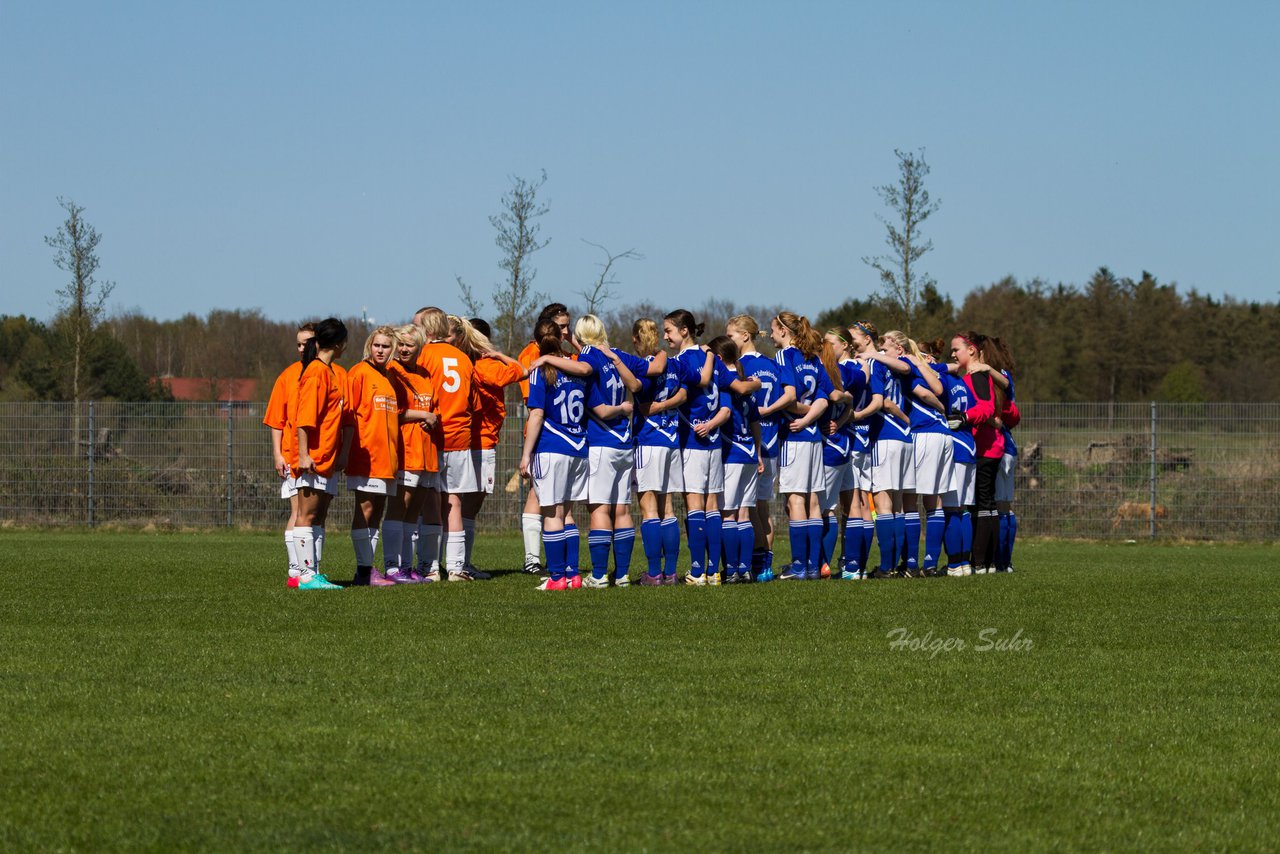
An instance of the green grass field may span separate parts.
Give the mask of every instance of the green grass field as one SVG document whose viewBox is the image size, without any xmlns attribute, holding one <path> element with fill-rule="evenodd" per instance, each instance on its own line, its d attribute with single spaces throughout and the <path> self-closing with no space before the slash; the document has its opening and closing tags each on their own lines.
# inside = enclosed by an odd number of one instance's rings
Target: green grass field
<svg viewBox="0 0 1280 854">
<path fill-rule="evenodd" d="M 582 849 L 1273 849 L 1280 844 L 1280 549 L 1263 546 L 1172 546 L 1021 542 L 1014 575 L 953 579 L 536 593 L 530 577 L 511 572 L 487 583 L 301 593 L 285 590 L 280 538 L 264 534 L 85 534 L 30 531 L 0 533 L 0 850 Z M 493 568 L 518 564 L 516 538 L 482 537 L 477 561 Z M 335 531 L 325 557 L 332 577 L 349 577 L 350 543 Z M 897 629 L 924 640 L 922 649 L 894 648 Z M 1017 637 L 1016 649 L 981 648 Z M 937 649 L 950 638 L 966 648 Z"/>
</svg>

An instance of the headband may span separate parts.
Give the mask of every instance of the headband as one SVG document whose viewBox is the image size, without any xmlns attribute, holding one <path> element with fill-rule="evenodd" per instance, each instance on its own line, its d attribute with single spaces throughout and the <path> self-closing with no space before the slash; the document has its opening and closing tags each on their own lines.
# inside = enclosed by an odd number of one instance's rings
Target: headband
<svg viewBox="0 0 1280 854">
<path fill-rule="evenodd" d="M 871 332 L 872 331 L 860 322 L 855 322 L 854 326 L 870 338 L 875 339 L 877 336 Z"/>
</svg>

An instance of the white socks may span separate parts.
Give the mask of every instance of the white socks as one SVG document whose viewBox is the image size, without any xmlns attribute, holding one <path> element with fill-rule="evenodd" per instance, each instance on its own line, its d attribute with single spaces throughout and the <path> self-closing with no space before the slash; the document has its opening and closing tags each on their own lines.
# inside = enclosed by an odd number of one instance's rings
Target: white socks
<svg viewBox="0 0 1280 854">
<path fill-rule="evenodd" d="M 542 542 L 542 515 L 534 513 L 522 513 L 521 524 L 525 555 L 525 563 L 540 563 Z"/>
<path fill-rule="evenodd" d="M 301 568 L 295 553 L 293 528 L 287 528 L 284 533 L 284 540 L 289 563 L 288 576 L 292 578 L 300 577 L 301 573 Z"/>
<path fill-rule="evenodd" d="M 466 540 L 465 531 L 451 531 L 447 533 L 445 551 L 446 558 L 445 565 L 449 572 L 461 572 L 464 567 Z"/>
<path fill-rule="evenodd" d="M 310 579 L 318 568 L 317 541 L 314 533 L 317 529 L 310 527 L 294 527 L 292 540 L 295 559 L 299 568 L 299 577 L 303 579 Z"/>
</svg>

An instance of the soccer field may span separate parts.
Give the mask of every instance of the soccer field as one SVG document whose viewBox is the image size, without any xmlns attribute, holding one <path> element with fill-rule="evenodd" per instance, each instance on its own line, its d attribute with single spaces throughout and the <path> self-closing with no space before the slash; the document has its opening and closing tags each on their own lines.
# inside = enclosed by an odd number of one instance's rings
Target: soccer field
<svg viewBox="0 0 1280 854">
<path fill-rule="evenodd" d="M 529 575 L 505 573 L 491 582 L 306 593 L 285 590 L 279 535 L 31 532 L 0 533 L 0 794 L 0 850 L 201 849 L 223 850 L 512 848 L 517 849 L 1081 849 L 1150 848 L 1275 850 L 1280 844 L 1280 551 L 1273 547 L 1020 543 L 1014 575 L 962 578 L 537 593 Z M 478 564 L 512 568 L 520 562 L 518 538 L 485 537 L 477 545 Z M 350 543 L 335 529 L 325 556 L 332 578 L 349 577 Z"/>
</svg>

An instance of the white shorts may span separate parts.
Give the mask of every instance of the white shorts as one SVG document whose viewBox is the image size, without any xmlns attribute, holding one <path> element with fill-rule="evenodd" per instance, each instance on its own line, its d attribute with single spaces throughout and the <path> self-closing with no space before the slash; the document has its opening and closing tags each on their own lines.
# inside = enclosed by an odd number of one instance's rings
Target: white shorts
<svg viewBox="0 0 1280 854">
<path fill-rule="evenodd" d="M 779 479 L 779 491 L 783 494 L 798 494 L 821 493 L 824 488 L 824 479 L 821 442 L 784 441 L 780 454 Z"/>
<path fill-rule="evenodd" d="M 588 447 L 588 493 L 587 500 L 589 504 L 605 504 L 609 505 L 630 504 L 632 495 L 632 471 L 634 463 L 634 450 L 629 448 Z"/>
<path fill-rule="evenodd" d="M 867 451 L 855 451 L 851 452 L 851 465 L 854 473 L 856 490 L 870 491 L 871 485 L 871 454 Z"/>
<path fill-rule="evenodd" d="M 425 489 L 438 489 L 439 483 L 438 472 L 430 472 L 419 470 L 399 470 L 397 474 L 397 479 L 400 485 L 408 488 Z"/>
<path fill-rule="evenodd" d="M 588 462 L 587 457 L 575 457 L 554 453 L 536 453 L 533 458 L 531 468 L 533 484 L 540 506 L 545 507 L 571 502 L 587 500 Z"/>
<path fill-rule="evenodd" d="M 871 492 L 900 491 L 914 488 L 914 477 L 911 478 L 912 486 L 907 485 L 908 473 L 913 471 L 913 452 L 911 443 L 891 440 L 874 442 L 870 453 L 871 461 Z"/>
<path fill-rule="evenodd" d="M 685 448 L 681 450 L 681 454 L 684 488 L 685 493 L 703 495 L 724 492 L 724 470 L 722 462 L 722 451 L 718 449 Z"/>
<path fill-rule="evenodd" d="M 976 477 L 976 464 L 955 462 L 953 466 L 953 476 L 950 490 L 943 494 L 942 503 L 944 507 L 960 507 L 973 505 L 975 501 Z"/>
<path fill-rule="evenodd" d="M 479 491 L 485 494 L 492 494 L 494 490 L 494 484 L 496 473 L 496 447 L 487 449 L 480 449 L 472 452 L 475 456 L 479 480 Z"/>
<path fill-rule="evenodd" d="M 290 499 L 298 493 L 298 490 L 295 479 L 291 476 L 287 476 L 281 481 L 280 494 L 282 499 Z"/>
<path fill-rule="evenodd" d="M 921 495 L 940 495 L 948 490 L 952 481 L 952 473 L 954 450 L 954 444 L 949 434 L 939 433 L 919 433 L 913 435 L 913 458 L 915 478 L 915 491 Z"/>
<path fill-rule="evenodd" d="M 1014 481 L 1017 462 L 1017 458 L 1009 453 L 1002 456 L 995 481 L 994 500 L 998 502 L 1013 502 Z"/>
<path fill-rule="evenodd" d="M 346 475 L 347 489 L 354 492 L 381 495 L 390 495 L 394 493 L 396 481 L 394 478 L 379 478 L 355 475 Z"/>
<path fill-rule="evenodd" d="M 651 492 L 662 494 L 684 493 L 684 482 L 681 453 L 679 448 L 673 448 L 641 445 L 635 448 L 633 454 L 633 474 L 636 491 L 640 493 Z"/>
<path fill-rule="evenodd" d="M 756 501 L 769 501 L 774 497 L 778 475 L 778 457 L 763 457 L 764 469 L 763 473 L 758 473 L 756 481 L 757 486 L 755 497 Z"/>
<path fill-rule="evenodd" d="M 466 494 L 480 491 L 476 458 L 471 450 L 457 450 L 453 451 L 444 451 L 440 458 L 440 474 L 443 491 L 450 494 Z"/>
<path fill-rule="evenodd" d="M 839 466 L 824 466 L 824 487 L 819 495 L 820 507 L 824 512 L 840 508 L 840 496 L 842 492 L 855 490 L 856 486 L 856 478 L 852 460 L 848 460 Z"/>
<path fill-rule="evenodd" d="M 315 473 L 298 474 L 294 479 L 296 489 L 308 488 L 325 492 L 332 496 L 338 495 L 337 476 L 324 477 Z"/>
<path fill-rule="evenodd" d="M 721 505 L 722 510 L 734 510 L 746 507 L 754 507 L 756 503 L 758 473 L 756 464 L 744 463 L 730 463 L 724 465 L 724 489 Z"/>
</svg>

